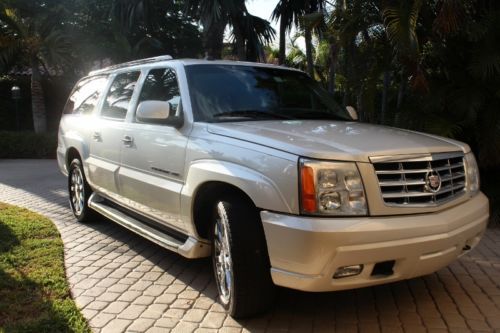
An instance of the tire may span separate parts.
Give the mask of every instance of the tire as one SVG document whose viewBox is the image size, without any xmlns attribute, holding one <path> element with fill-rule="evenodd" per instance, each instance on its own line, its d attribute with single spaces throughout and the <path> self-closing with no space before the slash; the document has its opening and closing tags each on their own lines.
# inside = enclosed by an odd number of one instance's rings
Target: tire
<svg viewBox="0 0 500 333">
<path fill-rule="evenodd" d="M 213 269 L 219 295 L 219 302 L 233 318 L 242 318 L 251 316 L 268 310 L 274 302 L 275 289 L 270 273 L 270 266 L 262 223 L 257 210 L 245 201 L 234 196 L 217 200 L 214 206 L 213 221 L 210 231 L 212 247 L 212 259 Z"/>
<path fill-rule="evenodd" d="M 68 189 L 70 206 L 73 213 L 79 222 L 84 223 L 95 219 L 98 214 L 88 206 L 88 200 L 93 191 L 86 180 L 83 169 L 82 162 L 76 158 L 72 160 L 69 168 L 68 177 Z"/>
</svg>

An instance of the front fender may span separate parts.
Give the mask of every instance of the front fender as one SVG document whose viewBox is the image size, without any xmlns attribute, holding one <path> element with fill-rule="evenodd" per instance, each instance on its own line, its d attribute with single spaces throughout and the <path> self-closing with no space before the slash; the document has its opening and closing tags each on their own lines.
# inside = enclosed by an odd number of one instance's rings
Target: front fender
<svg viewBox="0 0 500 333">
<path fill-rule="evenodd" d="M 187 218 L 186 225 L 189 229 L 192 225 L 191 220 L 193 201 L 197 191 L 203 183 L 215 181 L 226 183 L 235 186 L 247 194 L 257 207 L 262 209 L 287 213 L 293 213 L 293 209 L 290 206 L 285 197 L 276 184 L 268 177 L 252 169 L 232 162 L 209 160 L 199 160 L 190 165 L 184 186 L 181 193 L 181 211 L 183 218 Z"/>
</svg>

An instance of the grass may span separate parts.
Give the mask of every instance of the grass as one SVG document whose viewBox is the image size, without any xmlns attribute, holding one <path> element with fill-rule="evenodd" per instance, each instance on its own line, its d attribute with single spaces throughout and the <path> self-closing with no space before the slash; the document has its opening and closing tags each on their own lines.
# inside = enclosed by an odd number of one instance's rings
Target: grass
<svg viewBox="0 0 500 333">
<path fill-rule="evenodd" d="M 76 306 L 70 295 L 70 289 L 65 277 L 64 264 L 63 243 L 57 230 L 51 221 L 28 210 L 5 204 L 0 203 L 0 333 L 15 332 L 90 332 L 88 325 Z"/>
</svg>

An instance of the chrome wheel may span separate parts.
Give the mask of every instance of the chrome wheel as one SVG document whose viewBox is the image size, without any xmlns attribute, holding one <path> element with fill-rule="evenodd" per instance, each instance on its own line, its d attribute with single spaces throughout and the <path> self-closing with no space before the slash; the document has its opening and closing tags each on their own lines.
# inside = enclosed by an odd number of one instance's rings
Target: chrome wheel
<svg viewBox="0 0 500 333">
<path fill-rule="evenodd" d="M 223 203 L 219 202 L 217 206 L 216 220 L 214 224 L 213 236 L 214 242 L 214 253 L 215 275 L 221 300 L 224 304 L 228 304 L 231 298 L 231 294 L 233 279 L 233 266 L 230 249 L 228 218 Z"/>
<path fill-rule="evenodd" d="M 70 178 L 70 198 L 75 215 L 81 215 L 83 211 L 85 203 L 85 196 L 84 181 L 83 176 L 81 170 L 77 167 L 73 167 Z"/>
</svg>

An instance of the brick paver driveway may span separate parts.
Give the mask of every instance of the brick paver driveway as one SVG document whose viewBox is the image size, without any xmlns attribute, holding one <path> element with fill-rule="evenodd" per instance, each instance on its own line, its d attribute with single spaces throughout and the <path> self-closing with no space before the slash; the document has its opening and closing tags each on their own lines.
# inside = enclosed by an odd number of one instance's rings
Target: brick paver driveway
<svg viewBox="0 0 500 333">
<path fill-rule="evenodd" d="M 225 315 L 215 300 L 216 290 L 212 277 L 209 260 L 187 260 L 152 243 L 107 220 L 84 225 L 76 222 L 68 208 L 64 177 L 57 170 L 56 162 L 51 160 L 0 160 L 0 200 L 34 210 L 52 219 L 60 230 L 64 242 L 66 270 L 74 298 L 95 332 L 129 331 L 134 332 L 196 331 L 205 332 L 215 331 L 234 332 L 246 331 L 307 332 L 360 331 L 364 332 L 393 331 L 421 332 L 428 331 L 500 331 L 500 228 L 490 228 L 478 248 L 448 267 L 430 276 L 382 286 L 349 291 L 315 294 L 281 289 L 274 309 L 266 315 L 249 320 L 236 321 Z"/>
</svg>

